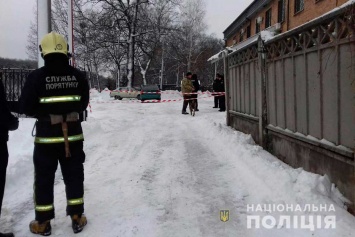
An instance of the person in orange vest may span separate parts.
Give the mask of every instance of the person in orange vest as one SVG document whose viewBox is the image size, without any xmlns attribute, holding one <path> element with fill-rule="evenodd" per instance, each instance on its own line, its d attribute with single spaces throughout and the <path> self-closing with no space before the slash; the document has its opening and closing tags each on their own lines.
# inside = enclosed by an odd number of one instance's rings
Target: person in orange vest
<svg viewBox="0 0 355 237">
<path fill-rule="evenodd" d="M 88 221 L 84 214 L 84 171 L 83 164 L 85 160 L 85 154 L 83 150 L 83 143 L 84 139 L 79 114 L 87 108 L 89 100 L 89 87 L 85 75 L 80 71 L 69 65 L 68 44 L 62 35 L 52 32 L 43 37 L 39 47 L 45 63 L 44 66 L 30 73 L 23 88 L 20 100 L 20 112 L 36 118 L 36 134 L 34 144 L 34 153 L 33 157 L 35 173 L 34 187 L 35 219 L 29 225 L 31 233 L 47 236 L 51 234 L 50 220 L 55 217 L 54 204 L 54 196 L 53 191 L 55 174 L 59 161 L 66 189 L 67 206 L 65 211 L 71 218 L 74 233 L 81 232 Z"/>
<path fill-rule="evenodd" d="M 8 163 L 8 157 L 9 157 L 7 144 L 8 138 L 8 132 L 13 131 L 17 129 L 19 124 L 17 117 L 13 116 L 8 108 L 5 94 L 4 87 L 0 80 L 0 216 L 1 214 L 1 210 L 4 193 L 6 180 L 6 171 Z M 0 233 L 0 237 L 14 237 L 14 233 Z"/>
</svg>

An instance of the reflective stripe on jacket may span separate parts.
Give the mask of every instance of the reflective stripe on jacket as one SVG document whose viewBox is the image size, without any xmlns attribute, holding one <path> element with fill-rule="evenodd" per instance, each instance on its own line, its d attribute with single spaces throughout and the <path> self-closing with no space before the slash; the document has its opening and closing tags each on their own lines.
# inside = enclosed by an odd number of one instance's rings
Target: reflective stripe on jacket
<svg viewBox="0 0 355 237">
<path fill-rule="evenodd" d="M 68 95 L 64 96 L 60 96 L 44 97 L 40 98 L 39 101 L 41 103 L 50 103 L 67 102 L 72 102 L 76 101 L 77 102 L 81 100 L 81 96 L 77 95 Z"/>
<path fill-rule="evenodd" d="M 35 143 L 46 144 L 60 143 L 64 143 L 64 137 L 37 137 L 36 135 L 35 139 Z M 68 136 L 68 141 L 70 142 L 79 141 L 83 141 L 84 139 L 83 133 L 78 135 Z"/>
</svg>

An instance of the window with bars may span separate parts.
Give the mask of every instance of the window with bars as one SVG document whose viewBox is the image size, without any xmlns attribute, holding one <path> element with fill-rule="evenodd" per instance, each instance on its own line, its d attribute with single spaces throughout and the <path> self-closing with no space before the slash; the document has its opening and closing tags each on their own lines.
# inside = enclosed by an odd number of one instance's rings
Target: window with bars
<svg viewBox="0 0 355 237">
<path fill-rule="evenodd" d="M 278 21 L 279 23 L 284 21 L 285 19 L 285 0 L 279 0 L 278 3 Z"/>
<path fill-rule="evenodd" d="M 271 21 L 272 13 L 271 9 L 272 11 L 271 7 L 270 9 L 266 11 L 265 16 L 265 28 L 267 28 L 271 26 Z"/>
<path fill-rule="evenodd" d="M 295 9 L 295 14 L 303 10 L 304 8 L 304 0 L 295 0 L 295 7 L 294 11 Z"/>
</svg>

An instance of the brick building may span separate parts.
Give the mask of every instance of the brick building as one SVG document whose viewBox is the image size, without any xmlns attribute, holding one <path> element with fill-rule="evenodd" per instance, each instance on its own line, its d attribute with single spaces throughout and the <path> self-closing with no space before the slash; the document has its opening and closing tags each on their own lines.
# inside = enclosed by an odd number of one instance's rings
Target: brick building
<svg viewBox="0 0 355 237">
<path fill-rule="evenodd" d="M 223 33 L 225 38 L 226 46 L 232 46 L 244 41 L 263 30 L 268 29 L 278 33 L 286 32 L 312 20 L 340 6 L 349 0 L 254 0 L 236 19 L 233 23 L 229 25 Z"/>
</svg>

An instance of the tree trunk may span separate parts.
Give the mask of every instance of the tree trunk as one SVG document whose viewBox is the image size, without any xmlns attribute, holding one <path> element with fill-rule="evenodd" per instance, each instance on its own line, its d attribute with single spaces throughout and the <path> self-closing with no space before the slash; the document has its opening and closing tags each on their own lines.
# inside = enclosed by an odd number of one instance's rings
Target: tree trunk
<svg viewBox="0 0 355 237">
<path fill-rule="evenodd" d="M 134 40 L 136 29 L 136 25 L 138 14 L 138 7 L 140 0 L 137 0 L 134 12 L 133 20 L 131 23 L 131 31 L 129 32 L 128 47 L 128 68 L 127 66 L 128 72 L 127 78 L 128 80 L 128 87 L 132 87 L 134 84 L 134 48 L 135 40 Z"/>
</svg>

